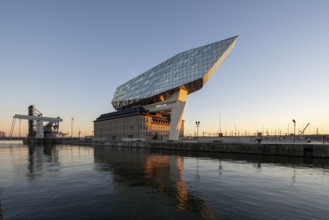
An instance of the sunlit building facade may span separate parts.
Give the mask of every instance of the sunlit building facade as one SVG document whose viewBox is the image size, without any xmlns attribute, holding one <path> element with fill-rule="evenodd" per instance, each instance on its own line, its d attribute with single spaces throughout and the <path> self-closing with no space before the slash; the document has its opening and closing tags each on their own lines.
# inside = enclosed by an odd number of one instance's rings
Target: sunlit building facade
<svg viewBox="0 0 329 220">
<path fill-rule="evenodd" d="M 174 56 L 123 84 L 117 88 L 113 97 L 112 104 L 117 111 L 105 114 L 103 114 L 94 121 L 94 137 L 108 140 L 116 140 L 124 138 L 164 139 L 177 140 L 183 136 L 184 129 L 183 114 L 187 95 L 188 95 L 202 88 L 223 61 L 233 49 L 237 40 L 237 36 L 183 52 Z"/>
<path fill-rule="evenodd" d="M 96 137 L 104 140 L 108 140 L 115 141 L 124 139 L 128 140 L 132 139 L 134 140 L 137 138 L 146 140 L 150 139 L 159 140 L 167 140 L 169 135 L 170 125 L 170 115 L 163 115 L 159 113 L 154 113 L 146 112 L 144 108 L 140 107 L 136 107 L 134 108 L 130 108 L 115 112 L 104 114 L 97 118 L 97 123 L 95 123 L 94 131 L 97 135 Z M 184 127 L 184 123 L 182 123 L 180 131 L 179 137 L 183 137 Z"/>
</svg>

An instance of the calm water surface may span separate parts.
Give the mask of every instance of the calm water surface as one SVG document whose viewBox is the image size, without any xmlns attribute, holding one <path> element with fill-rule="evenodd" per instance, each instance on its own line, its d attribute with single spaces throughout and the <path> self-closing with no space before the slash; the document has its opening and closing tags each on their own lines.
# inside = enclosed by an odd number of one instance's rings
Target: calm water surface
<svg viewBox="0 0 329 220">
<path fill-rule="evenodd" d="M 54 146 L 38 146 L 30 147 L 19 143 L 0 141 L 0 214 L 5 220 L 16 219 L 329 219 L 329 160 L 279 157 L 270 157 L 246 155 L 198 153 L 162 151 L 150 151 L 142 149 L 112 148 L 96 148 L 81 146 L 58 145 Z"/>
</svg>

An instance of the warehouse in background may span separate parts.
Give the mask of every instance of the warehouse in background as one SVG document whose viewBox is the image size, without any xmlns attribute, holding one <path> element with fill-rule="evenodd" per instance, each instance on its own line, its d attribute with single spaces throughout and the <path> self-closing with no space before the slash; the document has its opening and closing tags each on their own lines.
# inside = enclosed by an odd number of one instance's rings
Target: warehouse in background
<svg viewBox="0 0 329 220">
<path fill-rule="evenodd" d="M 118 87 L 113 97 L 112 104 L 117 111 L 100 115 L 94 122 L 94 135 L 95 139 L 104 140 L 109 140 L 140 139 L 147 140 L 154 139 L 177 140 L 184 135 L 184 127 L 183 114 L 187 95 L 188 95 L 202 88 L 223 61 L 229 54 L 235 46 L 237 40 L 237 36 L 220 41 L 180 53 L 143 73 Z"/>
</svg>

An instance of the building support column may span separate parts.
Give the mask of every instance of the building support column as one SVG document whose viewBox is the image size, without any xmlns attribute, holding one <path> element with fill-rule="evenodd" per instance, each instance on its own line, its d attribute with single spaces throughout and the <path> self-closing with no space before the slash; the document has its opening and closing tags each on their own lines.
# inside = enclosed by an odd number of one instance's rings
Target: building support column
<svg viewBox="0 0 329 220">
<path fill-rule="evenodd" d="M 169 140 L 178 140 L 179 135 L 182 123 L 183 115 L 185 106 L 185 102 L 179 102 L 174 104 L 173 104 L 172 108 L 170 125 Z"/>
<path fill-rule="evenodd" d="M 187 90 L 185 88 L 181 88 L 172 94 L 165 100 L 161 102 L 155 103 L 150 105 L 144 106 L 145 109 L 150 112 L 161 112 L 166 111 L 170 112 L 171 116 L 170 126 L 169 139 L 170 140 L 178 140 L 179 135 L 182 123 L 184 109 L 186 101 L 187 94 Z"/>
</svg>

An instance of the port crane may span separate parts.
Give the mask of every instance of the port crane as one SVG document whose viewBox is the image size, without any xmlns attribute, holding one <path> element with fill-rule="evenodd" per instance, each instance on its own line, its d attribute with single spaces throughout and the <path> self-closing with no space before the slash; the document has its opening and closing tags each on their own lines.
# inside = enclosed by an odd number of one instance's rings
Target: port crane
<svg viewBox="0 0 329 220">
<path fill-rule="evenodd" d="M 305 127 L 300 133 L 300 136 L 304 135 L 304 133 L 307 128 L 310 124 L 309 122 Z"/>
<path fill-rule="evenodd" d="M 54 118 L 52 117 L 44 117 L 41 112 L 36 109 L 33 105 L 32 105 L 28 107 L 28 115 L 24 115 L 16 114 L 13 116 L 13 120 L 10 135 L 12 137 L 16 119 L 21 119 L 28 120 L 28 138 L 43 138 L 56 137 L 56 136 L 59 132 L 58 133 L 59 126 L 59 122 L 63 121 L 64 120 L 59 117 Z M 49 122 L 45 125 L 44 127 L 44 122 Z"/>
</svg>

